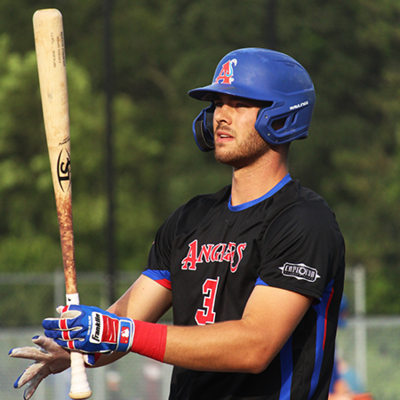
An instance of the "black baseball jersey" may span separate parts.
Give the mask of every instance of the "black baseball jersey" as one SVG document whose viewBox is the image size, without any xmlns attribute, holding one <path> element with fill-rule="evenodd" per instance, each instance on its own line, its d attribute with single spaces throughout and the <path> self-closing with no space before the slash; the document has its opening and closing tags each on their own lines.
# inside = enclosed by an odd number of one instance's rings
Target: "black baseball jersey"
<svg viewBox="0 0 400 400">
<path fill-rule="evenodd" d="M 143 273 L 172 290 L 174 325 L 201 325 L 223 321 L 240 319 L 248 299 L 255 285 L 268 285 L 315 297 L 314 302 L 288 341 L 266 370 L 258 374 L 209 372 L 196 371 L 175 367 L 172 376 L 170 400 L 237 400 L 241 399 L 290 400 L 327 400 L 334 356 L 334 346 L 339 307 L 343 289 L 344 271 L 344 242 L 334 215 L 324 200 L 314 192 L 301 186 L 299 182 L 288 175 L 275 188 L 259 199 L 237 206 L 230 204 L 231 187 L 229 186 L 214 194 L 198 196 L 176 210 L 160 228 L 150 252 L 148 266 Z"/>
</svg>

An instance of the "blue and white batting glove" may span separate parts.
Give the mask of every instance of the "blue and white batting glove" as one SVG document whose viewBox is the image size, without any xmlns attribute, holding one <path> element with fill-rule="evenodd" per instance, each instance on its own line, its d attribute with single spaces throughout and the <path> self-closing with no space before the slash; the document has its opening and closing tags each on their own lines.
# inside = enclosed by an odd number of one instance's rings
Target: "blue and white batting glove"
<svg viewBox="0 0 400 400">
<path fill-rule="evenodd" d="M 64 348 L 72 350 L 77 350 L 86 353 L 100 353 L 109 354 L 115 352 L 128 352 L 132 346 L 135 328 L 133 320 L 129 318 L 124 318 L 108 312 L 99 308 L 81 305 L 69 305 L 71 306 L 60 307 L 56 310 L 61 314 L 59 318 L 48 318 L 42 321 L 42 325 L 46 336 L 53 339 L 59 345 Z"/>
</svg>

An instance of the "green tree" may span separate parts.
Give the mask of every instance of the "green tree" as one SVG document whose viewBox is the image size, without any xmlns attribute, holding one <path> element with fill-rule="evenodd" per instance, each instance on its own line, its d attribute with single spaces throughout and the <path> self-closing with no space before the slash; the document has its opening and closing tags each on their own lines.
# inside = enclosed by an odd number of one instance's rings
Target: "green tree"
<svg viewBox="0 0 400 400">
<path fill-rule="evenodd" d="M 394 174 L 398 168 L 399 84 L 400 75 L 399 30 L 397 22 L 400 14 L 399 2 L 389 0 L 378 4 L 362 0 L 325 3 L 315 0 L 309 2 L 305 5 L 291 0 L 280 2 L 281 9 L 292 10 L 290 14 L 279 13 L 279 23 L 283 50 L 303 61 L 314 80 L 317 94 L 317 103 L 310 136 L 312 140 L 304 146 L 297 142 L 292 157 L 294 169 L 304 184 L 310 186 L 322 194 L 335 211 L 346 240 L 348 265 L 364 264 L 368 273 L 368 308 L 370 312 L 400 312 L 400 298 L 394 284 L 398 279 L 398 266 L 400 262 L 400 252 L 395 239 L 400 234 L 399 203 L 398 193 L 399 183 Z M 385 298 L 384 292 L 392 296 Z"/>
<path fill-rule="evenodd" d="M 368 312 L 400 312 L 400 295 L 396 289 L 400 259 L 397 243 L 400 228 L 398 171 L 399 167 L 399 126 L 400 34 L 398 26 L 400 6 L 398 1 L 338 0 L 334 2 L 282 0 L 276 3 L 276 48 L 298 59 L 311 74 L 316 87 L 317 102 L 309 140 L 292 143 L 291 160 L 291 175 L 323 195 L 335 211 L 346 240 L 348 265 L 364 264 L 369 272 Z M 216 164 L 212 154 L 199 152 L 192 138 L 191 123 L 204 105 L 187 97 L 187 90 L 210 82 L 214 68 L 222 56 L 235 48 L 268 45 L 271 10 L 269 1 L 153 0 L 122 1 L 114 2 L 113 27 L 115 93 L 116 216 L 118 258 L 121 269 L 142 268 L 146 262 L 147 253 L 157 228 L 173 209 L 196 194 L 214 191 L 230 182 L 230 169 Z M 21 248 L 19 265 L 36 258 L 29 268 L 40 269 L 40 260 L 50 266 L 59 260 L 57 225 L 47 207 L 54 208 L 44 137 L 39 138 L 37 131 L 42 123 L 33 49 L 32 14 L 41 7 L 57 7 L 63 13 L 66 38 L 71 113 L 74 213 L 76 232 L 77 258 L 86 268 L 104 269 L 104 237 L 106 205 L 104 180 L 103 18 L 101 4 L 96 1 L 19 1 L 26 6 L 20 7 L 12 0 L 4 0 L 0 5 L 0 33 L 7 33 L 8 47 L 2 41 L 0 63 L 0 127 L 0 191 L 1 195 L 0 257 L 12 257 L 4 265 L 15 264 L 12 253 Z M 19 144 L 22 140 L 30 145 L 21 150 Z"/>
</svg>

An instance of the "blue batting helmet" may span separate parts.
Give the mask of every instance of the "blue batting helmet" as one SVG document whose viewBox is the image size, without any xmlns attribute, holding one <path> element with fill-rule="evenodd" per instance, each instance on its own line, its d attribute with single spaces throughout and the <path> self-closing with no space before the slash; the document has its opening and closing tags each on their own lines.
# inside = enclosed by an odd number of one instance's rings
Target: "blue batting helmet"
<svg viewBox="0 0 400 400">
<path fill-rule="evenodd" d="M 212 83 L 207 86 L 191 90 L 188 94 L 195 99 L 207 101 L 212 101 L 211 94 L 216 93 L 226 94 L 265 102 L 265 108 L 260 109 L 255 125 L 256 130 L 264 140 L 271 144 L 281 144 L 307 137 L 315 102 L 315 91 L 311 78 L 305 69 L 296 60 L 285 54 L 270 50 L 258 48 L 246 48 L 230 52 L 219 63 L 215 71 Z M 209 151 L 214 149 L 213 121 L 214 105 L 203 109 L 193 123 L 193 132 L 198 147 L 203 151 Z M 273 123 L 279 120 L 279 124 Z"/>
</svg>

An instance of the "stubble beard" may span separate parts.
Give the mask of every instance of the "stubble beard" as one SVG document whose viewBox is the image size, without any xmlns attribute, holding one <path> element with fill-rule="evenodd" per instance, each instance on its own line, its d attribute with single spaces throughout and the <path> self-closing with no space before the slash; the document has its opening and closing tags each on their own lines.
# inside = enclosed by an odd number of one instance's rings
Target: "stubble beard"
<svg viewBox="0 0 400 400">
<path fill-rule="evenodd" d="M 233 149 L 228 149 L 223 145 L 216 144 L 214 153 L 216 161 L 222 164 L 229 165 L 237 169 L 243 168 L 252 164 L 256 161 L 271 149 L 266 142 L 261 137 L 257 131 L 254 128 L 248 135 L 247 141 L 238 143 Z"/>
</svg>

